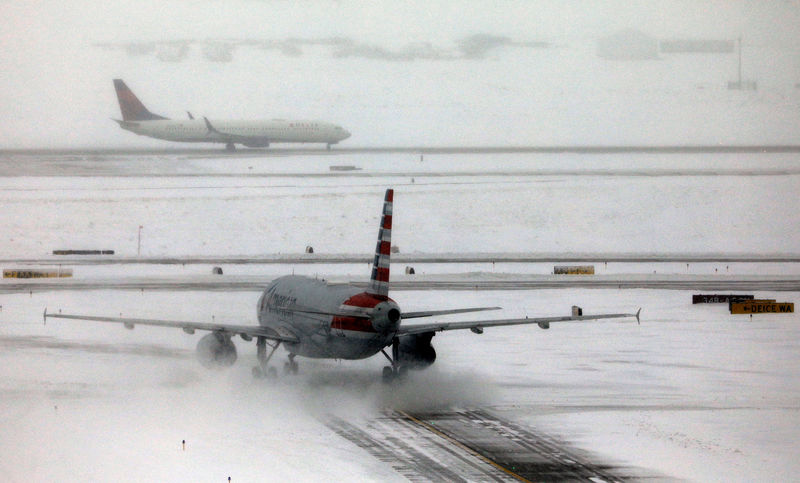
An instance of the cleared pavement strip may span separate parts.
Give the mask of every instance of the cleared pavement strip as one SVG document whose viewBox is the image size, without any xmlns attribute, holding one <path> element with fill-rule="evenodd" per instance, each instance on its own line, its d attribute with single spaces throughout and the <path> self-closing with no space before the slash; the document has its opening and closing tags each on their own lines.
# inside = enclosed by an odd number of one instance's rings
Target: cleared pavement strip
<svg viewBox="0 0 800 483">
<path fill-rule="evenodd" d="M 800 254 L 786 253 L 764 254 L 736 253 L 665 253 L 630 254 L 624 253 L 426 253 L 392 254 L 392 264 L 454 263 L 682 263 L 800 263 Z M 143 264 L 172 265 L 213 264 L 217 265 L 318 264 L 362 264 L 372 263 L 374 255 L 364 254 L 330 253 L 332 254 L 274 254 L 231 256 L 162 256 L 144 257 L 122 256 L 57 256 L 41 258 L 14 258 L 0 259 L 0 265 L 42 265 L 46 266 L 61 265 L 134 265 Z"/>
<path fill-rule="evenodd" d="M 505 276 L 492 274 L 475 277 L 427 277 L 423 278 L 397 277 L 391 283 L 391 290 L 396 291 L 429 290 L 458 290 L 495 291 L 576 288 L 707 290 L 757 291 L 761 290 L 782 291 L 800 291 L 800 275 L 731 276 L 681 275 L 656 274 L 650 275 L 611 276 L 555 275 Z M 273 279 L 259 276 L 211 275 L 191 277 L 96 279 L 32 279 L 28 280 L 4 279 L 0 282 L 0 292 L 9 293 L 35 291 L 120 289 L 124 290 L 257 291 L 264 289 Z M 353 281 L 334 278 L 328 279 L 331 284 L 347 284 L 365 288 L 369 282 L 365 280 Z"/>
</svg>

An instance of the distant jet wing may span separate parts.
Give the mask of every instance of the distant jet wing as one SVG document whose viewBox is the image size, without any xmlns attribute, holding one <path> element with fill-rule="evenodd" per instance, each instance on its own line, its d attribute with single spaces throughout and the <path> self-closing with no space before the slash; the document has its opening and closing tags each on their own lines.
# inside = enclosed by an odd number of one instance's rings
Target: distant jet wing
<svg viewBox="0 0 800 483">
<path fill-rule="evenodd" d="M 548 317 L 536 318 L 507 319 L 440 323 L 417 324 L 400 327 L 396 335 L 400 336 L 442 331 L 468 329 L 481 334 L 484 328 L 502 326 L 532 324 L 536 324 L 543 329 L 548 329 L 550 323 L 559 322 L 574 322 L 603 319 L 635 317 L 638 323 L 641 310 L 640 308 L 635 314 L 605 314 L 578 316 Z"/>
<path fill-rule="evenodd" d="M 102 322 L 119 323 L 128 328 L 132 328 L 136 325 L 144 325 L 177 328 L 190 332 L 197 330 L 203 330 L 228 333 L 232 335 L 243 335 L 251 337 L 263 337 L 270 340 L 293 343 L 299 342 L 298 338 L 289 333 L 278 334 L 273 330 L 259 326 L 232 325 L 214 323 L 183 321 L 172 321 L 151 319 L 111 317 L 48 313 L 46 309 L 43 316 L 45 321 L 49 318 L 71 319 Z"/>
<path fill-rule="evenodd" d="M 244 144 L 255 142 L 268 142 L 268 139 L 262 137 L 252 136 L 246 136 L 220 131 L 213 126 L 207 117 L 203 117 L 205 123 L 209 134 L 213 133 L 219 136 L 228 142 Z"/>
</svg>

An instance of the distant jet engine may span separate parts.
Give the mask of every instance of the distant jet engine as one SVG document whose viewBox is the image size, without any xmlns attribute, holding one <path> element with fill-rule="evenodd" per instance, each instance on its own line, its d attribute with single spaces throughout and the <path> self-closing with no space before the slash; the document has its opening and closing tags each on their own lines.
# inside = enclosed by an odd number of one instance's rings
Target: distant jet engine
<svg viewBox="0 0 800 483">
<path fill-rule="evenodd" d="M 433 331 L 425 333 L 405 336 L 399 338 L 399 359 L 402 365 L 407 368 L 419 370 L 424 369 L 433 364 L 436 358 L 436 352 L 431 344 L 431 338 L 435 335 Z"/>
<path fill-rule="evenodd" d="M 234 364 L 237 359 L 237 353 L 236 348 L 232 341 L 230 336 L 220 332 L 213 332 L 201 338 L 197 345 L 197 355 L 198 359 L 203 366 L 207 368 L 216 368 L 229 367 Z"/>
<path fill-rule="evenodd" d="M 243 145 L 250 148 L 264 148 L 269 147 L 270 143 L 267 141 L 259 142 L 251 141 L 247 141 L 249 142 L 244 142 Z"/>
</svg>

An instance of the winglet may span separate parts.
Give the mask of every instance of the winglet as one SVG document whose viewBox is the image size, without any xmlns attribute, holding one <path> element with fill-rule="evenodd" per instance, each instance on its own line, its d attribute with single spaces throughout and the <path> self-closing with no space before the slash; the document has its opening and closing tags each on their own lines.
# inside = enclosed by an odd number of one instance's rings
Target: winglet
<svg viewBox="0 0 800 483">
<path fill-rule="evenodd" d="M 194 117 L 190 111 L 187 111 L 188 116 L 190 120 L 194 120 Z"/>
<path fill-rule="evenodd" d="M 639 308 L 636 313 L 635 315 L 637 322 L 638 325 L 640 325 L 640 316 L 641 308 Z"/>
<path fill-rule="evenodd" d="M 47 312 L 47 308 L 45 307 L 43 314 L 43 325 L 46 325 Z"/>
<path fill-rule="evenodd" d="M 214 128 L 210 122 L 207 118 L 208 117 L 203 117 L 204 120 L 209 133 L 215 133 L 220 134 L 218 130 L 215 128 Z"/>
</svg>

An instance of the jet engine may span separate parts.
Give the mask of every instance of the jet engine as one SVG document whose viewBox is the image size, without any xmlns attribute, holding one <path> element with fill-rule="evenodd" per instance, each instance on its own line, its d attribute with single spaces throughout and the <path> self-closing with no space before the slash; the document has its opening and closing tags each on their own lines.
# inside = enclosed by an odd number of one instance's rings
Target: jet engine
<svg viewBox="0 0 800 483">
<path fill-rule="evenodd" d="M 213 332 L 200 339 L 197 345 L 197 356 L 200 363 L 207 368 L 217 368 L 228 367 L 234 364 L 237 359 L 237 353 L 235 345 L 231 340 L 231 336 L 220 332 Z"/>
<path fill-rule="evenodd" d="M 431 344 L 431 339 L 436 333 L 432 332 L 404 336 L 399 338 L 399 358 L 401 365 L 410 369 L 422 370 L 433 364 L 436 358 L 436 352 Z"/>
</svg>

